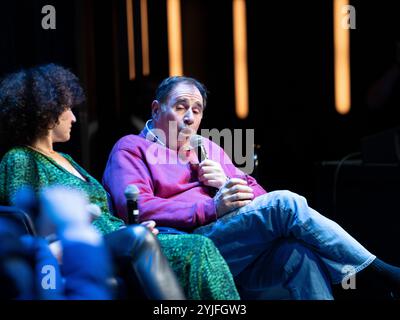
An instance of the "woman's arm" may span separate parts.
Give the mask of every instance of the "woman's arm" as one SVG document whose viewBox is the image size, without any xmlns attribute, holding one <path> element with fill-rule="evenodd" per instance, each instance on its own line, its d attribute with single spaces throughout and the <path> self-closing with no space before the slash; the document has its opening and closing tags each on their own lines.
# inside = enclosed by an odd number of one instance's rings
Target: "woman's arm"
<svg viewBox="0 0 400 320">
<path fill-rule="evenodd" d="M 0 194 L 1 202 L 7 205 L 14 205 L 14 197 L 18 190 L 19 190 L 23 187 L 31 187 L 36 192 L 38 192 L 43 183 L 43 179 L 47 178 L 43 175 L 41 176 L 38 171 L 38 165 L 32 154 L 21 150 L 14 149 L 7 153 L 4 157 L 0 165 Z"/>
</svg>

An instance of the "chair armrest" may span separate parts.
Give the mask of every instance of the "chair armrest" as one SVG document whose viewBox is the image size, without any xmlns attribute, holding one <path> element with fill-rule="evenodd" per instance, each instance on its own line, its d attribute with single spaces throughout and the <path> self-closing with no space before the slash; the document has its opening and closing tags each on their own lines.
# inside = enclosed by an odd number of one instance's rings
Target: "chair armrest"
<svg viewBox="0 0 400 320">
<path fill-rule="evenodd" d="M 22 210 L 15 207 L 9 206 L 0 206 L 0 217 L 2 217 L 12 221 L 21 227 L 22 227 L 25 232 L 33 236 L 36 236 L 37 234 L 35 227 L 31 218 L 27 213 Z"/>
</svg>

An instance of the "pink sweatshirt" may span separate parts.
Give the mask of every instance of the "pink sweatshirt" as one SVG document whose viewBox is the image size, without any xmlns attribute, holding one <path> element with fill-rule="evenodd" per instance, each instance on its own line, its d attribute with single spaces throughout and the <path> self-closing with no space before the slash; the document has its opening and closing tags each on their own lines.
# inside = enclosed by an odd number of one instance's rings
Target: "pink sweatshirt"
<svg viewBox="0 0 400 320">
<path fill-rule="evenodd" d="M 103 184 L 105 188 L 111 195 L 115 210 L 119 217 L 127 221 L 126 201 L 124 191 L 127 185 L 134 184 L 140 189 L 139 203 L 140 221 L 155 220 L 158 226 L 167 226 L 186 230 L 210 223 L 217 218 L 212 188 L 202 185 L 197 176 L 197 166 L 178 159 L 177 152 L 156 143 L 145 139 L 145 130 L 139 135 L 128 135 L 120 139 L 113 148 L 109 157 L 103 177 Z M 267 192 L 257 183 L 255 179 L 236 168 L 223 150 L 216 144 L 209 140 L 204 138 L 204 145 L 209 159 L 219 162 L 228 177 L 241 177 L 247 179 L 249 185 L 253 190 L 255 197 Z M 197 158 L 194 151 L 186 154 L 192 159 Z"/>
</svg>

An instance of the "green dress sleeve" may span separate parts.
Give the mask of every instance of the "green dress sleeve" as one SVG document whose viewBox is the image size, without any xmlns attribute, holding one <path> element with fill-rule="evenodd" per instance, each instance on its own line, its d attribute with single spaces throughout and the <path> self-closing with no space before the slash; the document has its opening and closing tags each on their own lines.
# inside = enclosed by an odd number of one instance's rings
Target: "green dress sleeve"
<svg viewBox="0 0 400 320">
<path fill-rule="evenodd" d="M 28 186 L 33 188 L 35 192 L 38 192 L 43 185 L 46 185 L 46 177 L 39 169 L 37 163 L 33 157 L 33 155 L 20 149 L 13 149 L 4 156 L 0 165 L 0 203 L 7 205 L 13 205 L 13 198 L 16 192 L 22 187 Z"/>
</svg>

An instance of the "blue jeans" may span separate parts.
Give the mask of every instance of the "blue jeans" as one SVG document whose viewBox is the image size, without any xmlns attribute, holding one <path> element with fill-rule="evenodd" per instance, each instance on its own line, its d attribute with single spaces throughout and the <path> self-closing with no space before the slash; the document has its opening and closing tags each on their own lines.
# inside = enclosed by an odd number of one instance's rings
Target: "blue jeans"
<svg viewBox="0 0 400 320">
<path fill-rule="evenodd" d="M 305 198 L 289 191 L 274 191 L 261 196 L 253 200 L 250 204 L 229 213 L 210 224 L 195 229 L 194 233 L 202 234 L 212 239 L 227 262 L 238 285 L 243 291 L 256 292 L 255 298 L 268 298 L 270 292 L 277 292 L 275 286 L 279 285 L 289 293 L 289 298 L 296 299 L 331 299 L 330 282 L 334 284 L 341 282 L 345 276 L 348 277 L 368 266 L 376 257 L 367 250 L 336 223 L 328 219 L 309 207 Z M 310 286 L 320 289 L 309 291 Z M 264 274 L 275 275 L 271 277 Z"/>
</svg>

